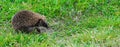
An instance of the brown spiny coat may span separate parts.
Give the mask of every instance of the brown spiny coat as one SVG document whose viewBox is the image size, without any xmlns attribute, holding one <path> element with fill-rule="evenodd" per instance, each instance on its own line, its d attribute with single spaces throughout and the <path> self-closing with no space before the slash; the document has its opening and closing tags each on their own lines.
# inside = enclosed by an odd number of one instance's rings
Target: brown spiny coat
<svg viewBox="0 0 120 47">
<path fill-rule="evenodd" d="M 40 15 L 40 14 L 32 12 L 30 11 L 24 10 L 22 11 L 21 11 L 15 14 L 15 15 L 12 20 L 12 25 L 15 30 L 17 30 L 23 27 L 25 27 L 34 26 L 40 19 L 44 21 L 45 21 L 46 17 L 45 19 L 45 16 Z"/>
</svg>

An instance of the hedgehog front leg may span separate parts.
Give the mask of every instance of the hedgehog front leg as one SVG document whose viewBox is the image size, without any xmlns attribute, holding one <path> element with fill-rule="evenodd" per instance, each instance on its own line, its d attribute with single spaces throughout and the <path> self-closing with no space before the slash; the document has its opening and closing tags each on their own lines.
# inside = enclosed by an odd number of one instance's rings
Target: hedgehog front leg
<svg viewBox="0 0 120 47">
<path fill-rule="evenodd" d="M 41 33 L 41 29 L 38 27 L 36 27 L 37 31 L 37 32 Z"/>
</svg>

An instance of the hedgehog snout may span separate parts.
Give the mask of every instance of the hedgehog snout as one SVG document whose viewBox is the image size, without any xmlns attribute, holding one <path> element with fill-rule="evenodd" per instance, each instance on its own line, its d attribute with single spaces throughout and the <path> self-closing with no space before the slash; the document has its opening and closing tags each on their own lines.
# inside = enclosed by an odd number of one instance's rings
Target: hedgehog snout
<svg viewBox="0 0 120 47">
<path fill-rule="evenodd" d="M 47 28 L 48 30 L 49 27 L 47 22 L 43 22 L 45 23 L 42 23 L 42 26 Z"/>
</svg>

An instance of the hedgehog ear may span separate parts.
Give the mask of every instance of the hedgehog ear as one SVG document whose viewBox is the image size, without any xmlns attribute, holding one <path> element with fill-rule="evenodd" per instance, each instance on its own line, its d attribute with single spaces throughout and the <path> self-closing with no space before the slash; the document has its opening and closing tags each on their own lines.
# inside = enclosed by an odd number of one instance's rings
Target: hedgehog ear
<svg viewBox="0 0 120 47">
<path fill-rule="evenodd" d="M 39 19 L 39 25 L 44 27 L 49 28 L 48 23 L 45 21 L 41 19 Z"/>
</svg>

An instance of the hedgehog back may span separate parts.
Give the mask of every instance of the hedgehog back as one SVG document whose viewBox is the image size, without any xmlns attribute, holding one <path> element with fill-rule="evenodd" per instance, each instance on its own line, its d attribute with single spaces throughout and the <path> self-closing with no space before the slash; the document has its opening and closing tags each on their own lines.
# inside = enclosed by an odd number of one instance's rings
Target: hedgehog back
<svg viewBox="0 0 120 47">
<path fill-rule="evenodd" d="M 41 16 L 38 14 L 33 12 L 27 11 L 21 11 L 16 14 L 15 15 L 12 20 L 12 22 L 13 28 L 18 29 L 22 27 L 34 26 L 38 21 L 40 18 L 41 20 Z"/>
</svg>

